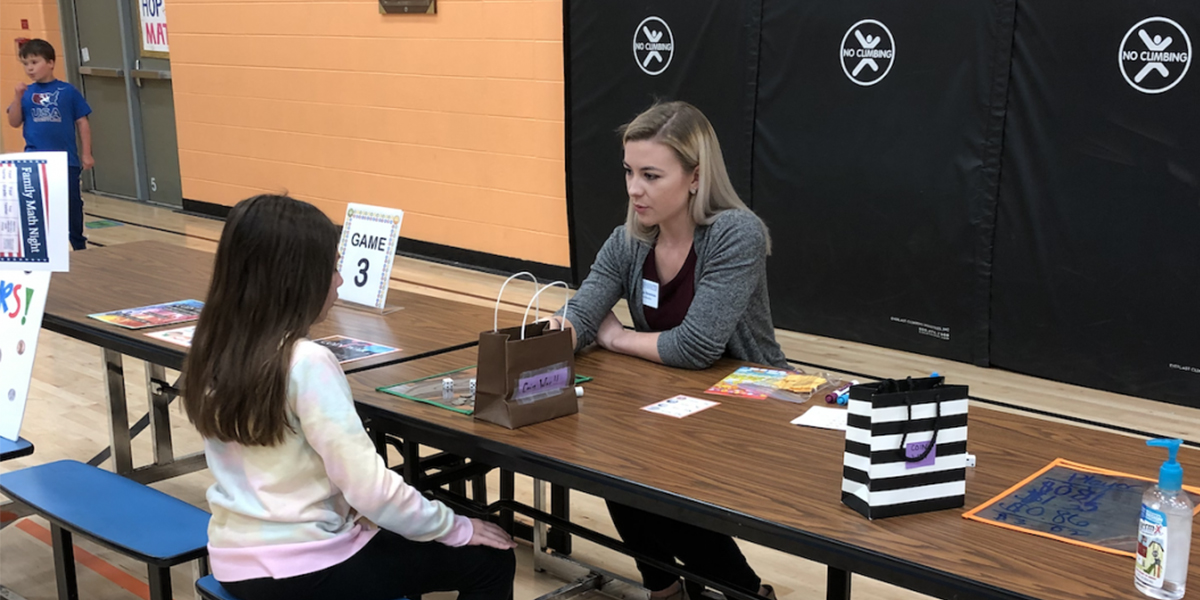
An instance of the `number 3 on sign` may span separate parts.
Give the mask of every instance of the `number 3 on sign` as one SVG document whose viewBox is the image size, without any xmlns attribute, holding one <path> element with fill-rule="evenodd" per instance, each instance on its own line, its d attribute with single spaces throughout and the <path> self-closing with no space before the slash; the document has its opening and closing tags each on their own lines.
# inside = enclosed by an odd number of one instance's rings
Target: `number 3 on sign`
<svg viewBox="0 0 1200 600">
<path fill-rule="evenodd" d="M 369 259 L 365 258 L 361 258 L 357 263 L 360 268 L 358 275 L 354 278 L 354 282 L 357 287 L 364 287 L 368 281 Z"/>
<path fill-rule="evenodd" d="M 399 210 L 355 204 L 348 205 L 339 247 L 340 257 L 338 268 L 344 282 L 338 291 L 339 298 L 343 301 L 381 309 L 385 308 L 390 273 L 403 216 L 403 212 Z"/>
</svg>

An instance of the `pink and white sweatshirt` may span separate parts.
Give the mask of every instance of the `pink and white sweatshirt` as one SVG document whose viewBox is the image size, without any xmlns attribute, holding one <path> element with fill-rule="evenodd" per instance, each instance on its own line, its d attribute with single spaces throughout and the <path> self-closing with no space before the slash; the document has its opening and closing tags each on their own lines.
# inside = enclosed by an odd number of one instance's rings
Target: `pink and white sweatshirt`
<svg viewBox="0 0 1200 600">
<path fill-rule="evenodd" d="M 269 447 L 247 446 L 205 438 L 206 461 L 216 481 L 206 492 L 212 515 L 208 531 L 211 568 L 216 580 L 228 582 L 268 577 L 279 579 L 315 572 L 343 562 L 362 548 L 377 531 L 374 524 L 415 541 L 437 541 L 452 546 L 466 545 L 473 533 L 470 521 L 439 502 L 428 500 L 384 465 L 355 410 L 349 386 L 338 361 L 329 350 L 307 339 L 296 343 L 291 362 L 287 398 L 294 434 L 289 433 L 282 443 Z"/>
</svg>

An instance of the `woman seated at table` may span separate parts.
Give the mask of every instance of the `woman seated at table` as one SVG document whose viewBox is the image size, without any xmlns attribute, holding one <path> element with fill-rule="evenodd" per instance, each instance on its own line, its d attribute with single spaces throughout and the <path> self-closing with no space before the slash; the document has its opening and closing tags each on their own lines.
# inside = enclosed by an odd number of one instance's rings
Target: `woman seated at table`
<svg viewBox="0 0 1200 600">
<path fill-rule="evenodd" d="M 787 362 L 775 338 L 768 297 L 765 263 L 771 241 L 765 225 L 738 197 L 728 176 L 716 135 L 707 118 L 695 107 L 682 101 L 653 105 L 623 128 L 624 165 L 629 205 L 625 224 L 616 228 L 600 250 L 590 272 L 569 305 L 569 314 L 552 316 L 552 327 L 572 327 L 578 350 L 595 342 L 606 349 L 675 367 L 703 369 L 725 356 L 740 360 L 786 368 Z M 763 586 L 731 537 L 609 501 L 610 514 L 623 540 L 632 548 L 668 564 L 678 560 L 698 574 L 773 598 L 771 586 Z M 677 576 L 638 562 L 638 568 L 653 598 L 682 598 L 685 593 Z M 636 331 L 626 331 L 611 309 L 621 297 L 627 300 Z"/>
</svg>

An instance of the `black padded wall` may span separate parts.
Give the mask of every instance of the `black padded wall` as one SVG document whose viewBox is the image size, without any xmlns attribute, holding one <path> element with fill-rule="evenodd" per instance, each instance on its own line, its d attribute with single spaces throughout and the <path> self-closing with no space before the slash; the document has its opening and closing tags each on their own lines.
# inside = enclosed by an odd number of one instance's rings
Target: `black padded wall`
<svg viewBox="0 0 1200 600">
<path fill-rule="evenodd" d="M 1097 388 L 1200 407 L 1200 121 L 1200 74 L 1191 68 L 1193 35 L 1200 30 L 1200 7 L 1185 0 L 859 0 L 823 2 L 788 0 L 608 3 L 567 2 L 568 199 L 575 280 L 583 279 L 602 241 L 624 218 L 626 202 L 616 128 L 658 98 L 688 100 L 705 111 L 718 131 L 735 186 L 772 230 L 775 249 L 768 266 L 776 326 L 998 367 Z"/>
<path fill-rule="evenodd" d="M 773 315 L 779 327 L 963 360 L 986 361 L 986 286 L 1013 9 L 1012 2 L 985 0 L 806 2 L 767 0 L 764 4 L 754 159 L 754 207 L 774 232 L 775 249 L 769 263 Z"/>
<path fill-rule="evenodd" d="M 620 139 L 615 130 L 658 100 L 685 100 L 699 107 L 711 121 L 719 137 L 733 183 L 741 196 L 750 201 L 753 121 L 761 0 L 721 0 L 626 2 L 569 1 L 566 6 L 568 144 L 567 179 L 572 245 L 572 263 L 578 282 L 585 277 L 599 248 L 615 227 L 624 222 L 628 198 L 625 190 Z"/>
<path fill-rule="evenodd" d="M 1175 403 L 1200 406 L 1200 116 L 1200 74 L 1190 66 L 1192 37 L 1200 31 L 1200 5 L 1184 0 L 1099 2 L 1076 0 L 1022 0 L 1018 11 L 996 241 L 992 302 L 992 357 L 995 365 L 1040 376 Z"/>
</svg>

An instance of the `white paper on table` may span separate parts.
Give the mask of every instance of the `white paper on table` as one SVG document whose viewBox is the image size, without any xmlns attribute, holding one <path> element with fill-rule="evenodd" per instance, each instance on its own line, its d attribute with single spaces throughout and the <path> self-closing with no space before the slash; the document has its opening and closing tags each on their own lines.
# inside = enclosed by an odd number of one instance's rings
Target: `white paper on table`
<svg viewBox="0 0 1200 600">
<path fill-rule="evenodd" d="M 67 156 L 65 152 L 30 152 L 0 155 L 0 270 L 49 271 L 64 272 L 69 270 L 68 173 Z"/>
<path fill-rule="evenodd" d="M 801 416 L 791 421 L 792 424 L 800 425 L 819 428 L 839 430 L 846 430 L 848 411 L 845 409 L 841 409 L 819 406 L 813 406 Z"/>
<path fill-rule="evenodd" d="M 47 272 L 0 271 L 0 436 L 13 441 L 18 439 L 31 380 L 32 373 L 51 274 Z"/>
<path fill-rule="evenodd" d="M 174 329 L 150 332 L 145 334 L 146 336 L 183 347 L 190 348 L 194 336 L 196 325 L 183 327 Z"/>
<path fill-rule="evenodd" d="M 677 418 L 682 418 L 706 409 L 721 404 L 718 402 L 703 400 L 683 395 L 679 395 L 641 408 L 644 410 Z"/>
</svg>

